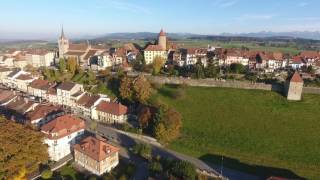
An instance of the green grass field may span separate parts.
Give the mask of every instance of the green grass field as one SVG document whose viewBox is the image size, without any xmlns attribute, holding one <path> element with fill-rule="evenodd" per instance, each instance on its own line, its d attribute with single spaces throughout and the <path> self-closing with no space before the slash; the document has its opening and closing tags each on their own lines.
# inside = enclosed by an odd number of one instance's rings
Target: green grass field
<svg viewBox="0 0 320 180">
<path fill-rule="evenodd" d="M 186 95 L 183 99 L 177 100 L 173 99 L 170 95 L 176 88 L 165 86 L 159 91 L 160 99 L 170 105 L 176 108 L 183 116 L 183 127 L 181 137 L 169 145 L 170 148 L 193 156 L 201 159 L 209 163 L 221 164 L 221 155 L 224 155 L 224 165 L 233 168 L 264 177 L 274 175 L 288 177 L 304 177 L 310 179 L 320 179 L 320 96 L 316 95 L 304 95 L 302 102 L 288 102 L 285 98 L 278 94 L 273 92 L 254 90 L 242 90 L 236 89 L 214 88 L 186 87 Z"/>
<path fill-rule="evenodd" d="M 240 42 L 236 41 L 228 42 L 217 41 L 201 40 L 180 40 L 176 41 L 173 41 L 177 44 L 184 47 L 198 47 L 205 48 L 209 46 L 207 45 L 211 45 L 224 48 L 237 48 L 246 47 L 250 49 L 251 50 L 257 50 L 269 52 L 280 52 L 287 53 L 295 55 L 299 53 L 301 51 L 297 48 L 293 47 L 272 47 L 267 45 L 265 46 L 258 45 L 257 43 L 253 42 Z"/>
</svg>

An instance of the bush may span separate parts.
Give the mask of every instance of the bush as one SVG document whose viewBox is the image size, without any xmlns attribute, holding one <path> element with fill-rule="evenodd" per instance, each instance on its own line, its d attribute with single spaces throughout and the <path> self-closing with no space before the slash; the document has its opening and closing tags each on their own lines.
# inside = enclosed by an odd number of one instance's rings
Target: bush
<svg viewBox="0 0 320 180">
<path fill-rule="evenodd" d="M 174 176 L 179 177 L 185 179 L 191 179 L 191 180 L 195 179 L 196 175 L 197 175 L 195 166 L 192 164 L 186 161 L 177 161 L 173 163 L 171 171 Z"/>
<path fill-rule="evenodd" d="M 48 169 L 44 170 L 41 174 L 41 178 L 46 179 L 50 179 L 52 177 L 53 173 L 50 169 Z"/>
<path fill-rule="evenodd" d="M 156 174 L 161 173 L 163 170 L 161 163 L 157 162 L 151 162 L 149 165 L 149 171 L 150 169 L 151 173 Z"/>
</svg>

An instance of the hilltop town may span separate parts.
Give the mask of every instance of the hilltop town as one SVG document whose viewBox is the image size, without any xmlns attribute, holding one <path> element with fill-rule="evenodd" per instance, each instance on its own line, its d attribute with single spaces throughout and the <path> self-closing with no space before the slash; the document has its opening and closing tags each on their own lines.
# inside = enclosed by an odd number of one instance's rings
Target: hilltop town
<svg viewBox="0 0 320 180">
<path fill-rule="evenodd" d="M 320 80 L 320 51 L 302 51 L 298 54 L 289 54 L 278 51 L 261 51 L 244 48 L 228 48 L 214 47 L 209 44 L 207 48 L 191 47 L 182 47 L 166 36 L 166 32 L 162 29 L 154 41 L 142 47 L 134 43 L 125 43 L 119 47 L 110 47 L 106 44 L 93 44 L 89 41 L 77 43 L 70 41 L 62 27 L 55 49 L 39 48 L 6 49 L 0 56 L 0 107 L 5 119 L 37 132 L 43 136 L 47 149 L 47 168 L 34 170 L 25 174 L 31 179 L 51 177 L 54 171 L 67 167 L 81 172 L 88 178 L 114 176 L 114 178 L 147 177 L 158 179 L 166 178 L 185 179 L 203 178 L 208 179 L 227 179 L 218 168 L 213 168 L 197 158 L 191 157 L 166 148 L 165 147 L 181 137 L 185 114 L 177 107 L 169 103 L 165 95 L 177 101 L 182 101 L 192 92 L 192 88 L 207 87 L 231 87 L 235 89 L 251 89 L 253 94 L 259 94 L 262 88 L 266 94 L 276 92 L 270 95 L 284 104 L 303 102 L 309 98 L 309 94 L 320 94 L 319 84 Z M 10 178 L 17 173 L 7 168 L 0 176 L 5 179 Z M 230 174 L 234 173 L 244 178 L 243 174 L 230 170 Z M 128 168 L 120 173 L 121 168 Z"/>
</svg>

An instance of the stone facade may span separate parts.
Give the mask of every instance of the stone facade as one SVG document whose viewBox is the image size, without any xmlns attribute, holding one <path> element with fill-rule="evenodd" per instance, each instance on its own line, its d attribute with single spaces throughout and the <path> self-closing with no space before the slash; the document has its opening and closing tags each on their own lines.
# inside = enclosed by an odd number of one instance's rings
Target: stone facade
<svg viewBox="0 0 320 180">
<path fill-rule="evenodd" d="M 295 72 L 292 77 L 291 77 L 289 82 L 286 83 L 286 87 L 287 97 L 288 100 L 296 101 L 300 101 L 302 99 L 303 85 L 304 84 L 303 80 L 298 72 Z"/>
</svg>

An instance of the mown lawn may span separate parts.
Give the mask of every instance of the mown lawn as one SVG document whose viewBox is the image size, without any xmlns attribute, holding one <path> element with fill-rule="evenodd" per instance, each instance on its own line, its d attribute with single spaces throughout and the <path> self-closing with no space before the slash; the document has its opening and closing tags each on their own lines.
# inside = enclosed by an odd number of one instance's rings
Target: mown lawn
<svg viewBox="0 0 320 180">
<path fill-rule="evenodd" d="M 316 95 L 304 95 L 302 102 L 288 102 L 285 98 L 278 94 L 273 92 L 254 90 L 246 90 L 219 88 L 186 87 L 186 94 L 184 98 L 177 100 L 170 96 L 170 92 L 176 91 L 174 87 L 165 86 L 158 92 L 161 100 L 176 108 L 183 116 L 183 127 L 181 137 L 168 146 L 173 149 L 199 158 L 209 163 L 221 164 L 221 155 L 224 155 L 224 165 L 264 177 L 272 175 L 287 177 L 302 177 L 310 179 L 320 179 L 320 96 Z"/>
</svg>

